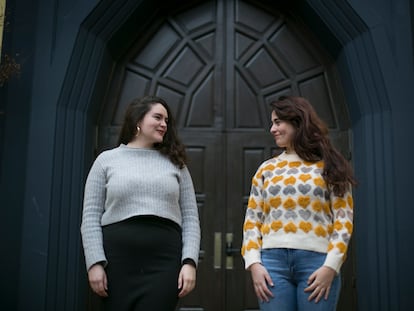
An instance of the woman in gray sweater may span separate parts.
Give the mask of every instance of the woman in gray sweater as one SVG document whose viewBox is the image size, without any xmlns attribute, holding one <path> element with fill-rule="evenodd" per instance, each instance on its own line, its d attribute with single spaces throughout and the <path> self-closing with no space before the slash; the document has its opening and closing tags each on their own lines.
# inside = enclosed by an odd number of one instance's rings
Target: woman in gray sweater
<svg viewBox="0 0 414 311">
<path fill-rule="evenodd" d="M 95 293 L 103 298 L 104 310 L 174 310 L 179 298 L 189 293 L 195 286 L 200 240 L 200 226 L 193 184 L 186 164 L 185 149 L 178 139 L 173 119 L 169 107 L 163 99 L 151 95 L 132 101 L 126 112 L 117 147 L 103 152 L 97 157 L 91 168 L 86 181 L 81 229 L 86 265 L 90 286 Z"/>
</svg>

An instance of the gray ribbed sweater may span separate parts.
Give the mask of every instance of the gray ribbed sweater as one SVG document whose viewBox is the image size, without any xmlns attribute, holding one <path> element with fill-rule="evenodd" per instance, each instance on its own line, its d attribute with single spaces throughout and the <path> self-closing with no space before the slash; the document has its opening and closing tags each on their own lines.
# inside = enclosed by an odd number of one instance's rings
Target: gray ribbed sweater
<svg viewBox="0 0 414 311">
<path fill-rule="evenodd" d="M 102 261 L 106 264 L 107 260 L 104 253 L 102 233 L 102 226 L 118 222 L 133 216 L 144 215 L 153 215 L 169 219 L 181 226 L 183 239 L 182 259 L 191 257 L 197 264 L 198 260 L 200 241 L 200 227 L 197 207 L 192 180 L 187 168 L 180 169 L 157 150 L 149 149 L 131 148 L 121 144 L 119 147 L 103 152 L 97 157 L 90 170 L 85 186 L 81 231 L 87 271 L 94 264 Z"/>
</svg>

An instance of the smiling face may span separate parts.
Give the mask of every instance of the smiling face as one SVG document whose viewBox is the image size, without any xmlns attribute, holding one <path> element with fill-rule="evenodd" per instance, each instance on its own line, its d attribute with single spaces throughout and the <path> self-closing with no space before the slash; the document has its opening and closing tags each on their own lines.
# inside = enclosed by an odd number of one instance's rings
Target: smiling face
<svg viewBox="0 0 414 311">
<path fill-rule="evenodd" d="M 272 125 L 270 131 L 274 138 L 277 145 L 282 148 L 286 148 L 286 152 L 293 151 L 293 144 L 292 144 L 296 131 L 295 127 L 290 123 L 284 120 L 280 120 L 274 111 L 272 111 L 271 118 Z"/>
<path fill-rule="evenodd" d="M 163 105 L 159 103 L 154 103 L 151 108 L 145 115 L 141 121 L 137 125 L 140 129 L 139 134 L 136 139 L 142 147 L 152 148 L 155 143 L 161 143 L 167 130 L 168 116 L 167 110 Z"/>
</svg>

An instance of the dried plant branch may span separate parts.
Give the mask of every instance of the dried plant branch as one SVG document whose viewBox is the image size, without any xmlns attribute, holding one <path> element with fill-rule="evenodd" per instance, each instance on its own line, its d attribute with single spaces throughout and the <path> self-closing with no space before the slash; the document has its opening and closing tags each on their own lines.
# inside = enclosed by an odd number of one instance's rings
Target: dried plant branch
<svg viewBox="0 0 414 311">
<path fill-rule="evenodd" d="M 10 79 L 12 75 L 19 75 L 20 73 L 21 65 L 17 63 L 16 63 L 15 59 L 6 54 L 3 57 L 3 59 L 0 64 L 0 87 L 2 87 L 6 81 Z"/>
</svg>

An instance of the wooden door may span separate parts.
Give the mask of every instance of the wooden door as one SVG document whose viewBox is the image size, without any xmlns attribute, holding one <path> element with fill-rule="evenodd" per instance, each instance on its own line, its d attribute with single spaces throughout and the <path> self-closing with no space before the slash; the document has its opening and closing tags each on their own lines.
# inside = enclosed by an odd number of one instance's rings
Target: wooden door
<svg viewBox="0 0 414 311">
<path fill-rule="evenodd" d="M 289 9 L 273 7 L 267 0 L 267 5 L 238 0 L 197 2 L 194 6 L 183 8 L 173 8 L 166 14 L 155 17 L 147 34 L 139 38 L 126 56 L 118 62 L 98 124 L 98 150 L 114 146 L 125 108 L 132 98 L 152 93 L 165 98 L 171 107 L 177 121 L 180 136 L 186 146 L 190 161 L 189 168 L 194 182 L 200 215 L 202 233 L 201 250 L 197 287 L 194 292 L 179 302 L 178 310 L 204 310 L 219 311 L 254 310 L 258 309 L 249 274 L 245 271 L 240 253 L 243 220 L 253 174 L 260 163 L 278 151 L 269 132 L 270 112 L 267 105 L 269 101 L 283 94 L 298 94 L 309 98 L 332 131 L 332 138 L 343 153 L 349 155 L 349 120 L 332 59 L 324 51 L 309 31 Z M 354 310 L 355 290 L 352 286 L 345 286 L 347 290 L 342 295 L 340 310 Z M 344 277 L 344 282 L 353 282 L 352 267 Z M 348 260 L 347 265 L 352 265 L 354 261 Z"/>
</svg>

